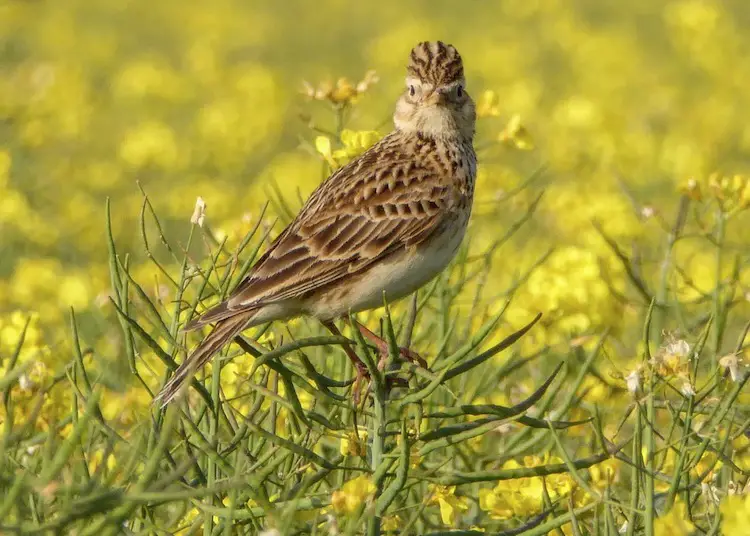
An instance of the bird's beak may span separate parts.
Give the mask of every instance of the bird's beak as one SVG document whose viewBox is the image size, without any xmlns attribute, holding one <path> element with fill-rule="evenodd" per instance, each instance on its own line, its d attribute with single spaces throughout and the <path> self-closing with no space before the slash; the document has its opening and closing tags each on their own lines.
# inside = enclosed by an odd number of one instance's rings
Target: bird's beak
<svg viewBox="0 0 750 536">
<path fill-rule="evenodd" d="M 441 88 L 437 88 L 427 97 L 426 102 L 431 105 L 439 105 L 444 104 L 447 100 L 447 96 L 448 90 Z"/>
</svg>

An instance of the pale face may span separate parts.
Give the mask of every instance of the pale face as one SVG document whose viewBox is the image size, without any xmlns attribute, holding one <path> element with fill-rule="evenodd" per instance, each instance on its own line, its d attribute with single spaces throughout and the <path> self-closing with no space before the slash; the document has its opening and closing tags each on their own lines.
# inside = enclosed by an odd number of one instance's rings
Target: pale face
<svg viewBox="0 0 750 536">
<path fill-rule="evenodd" d="M 394 123 L 399 130 L 418 132 L 437 137 L 453 137 L 460 135 L 469 139 L 473 137 L 475 120 L 475 110 L 473 101 L 466 91 L 464 80 L 459 80 L 446 85 L 434 87 L 431 83 L 412 77 L 407 77 L 405 91 L 398 101 L 394 115 Z"/>
</svg>

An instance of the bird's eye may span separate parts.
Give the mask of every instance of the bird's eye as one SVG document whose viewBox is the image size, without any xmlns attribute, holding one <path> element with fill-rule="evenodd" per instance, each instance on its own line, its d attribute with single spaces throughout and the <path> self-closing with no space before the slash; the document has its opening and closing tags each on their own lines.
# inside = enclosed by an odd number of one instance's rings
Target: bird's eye
<svg viewBox="0 0 750 536">
<path fill-rule="evenodd" d="M 458 98 L 461 98 L 463 95 L 463 87 L 460 85 L 458 85 L 456 89 L 456 94 Z"/>
<path fill-rule="evenodd" d="M 410 85 L 409 88 L 409 94 L 412 98 L 415 95 L 416 91 L 416 90 L 414 85 Z"/>
</svg>

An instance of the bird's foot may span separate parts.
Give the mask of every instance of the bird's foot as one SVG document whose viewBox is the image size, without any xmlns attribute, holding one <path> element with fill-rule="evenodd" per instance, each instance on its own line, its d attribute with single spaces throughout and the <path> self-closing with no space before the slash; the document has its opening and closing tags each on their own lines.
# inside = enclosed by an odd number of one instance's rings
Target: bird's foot
<svg viewBox="0 0 750 536">
<path fill-rule="evenodd" d="M 352 386 L 352 400 L 355 407 L 358 407 L 361 397 L 361 385 L 364 379 L 366 380 L 367 389 L 369 392 L 370 374 L 365 365 L 360 361 L 355 363 L 356 374 L 354 382 Z M 367 394 L 365 396 L 366 399 Z"/>
<path fill-rule="evenodd" d="M 379 355 L 378 368 L 383 370 L 390 354 L 388 342 L 377 335 L 362 324 L 357 323 L 358 328 L 363 337 L 377 349 Z M 416 364 L 425 369 L 428 369 L 427 362 L 415 352 L 408 348 L 400 347 L 399 352 L 400 357 L 405 360 Z"/>
<path fill-rule="evenodd" d="M 365 364 L 353 350 L 350 345 L 346 344 L 342 347 L 355 368 L 356 374 L 352 387 L 352 401 L 357 408 L 361 400 L 362 385 L 366 380 L 365 400 L 368 396 L 371 384 L 371 375 Z M 384 371 L 388 361 L 389 353 L 387 342 L 362 325 L 357 324 L 363 336 L 377 348 L 379 357 L 377 365 L 378 370 Z M 400 354 L 403 359 L 417 363 L 424 368 L 428 368 L 426 362 L 417 354 L 406 348 L 400 348 Z M 385 382 L 385 387 L 388 392 L 392 386 L 408 384 L 403 378 L 386 375 Z M 332 321 L 322 322 L 334 335 L 341 336 L 340 332 Z"/>
<path fill-rule="evenodd" d="M 352 389 L 352 401 L 357 408 L 361 400 L 362 383 L 365 383 L 364 400 L 369 396 L 372 386 L 371 375 L 363 363 L 361 366 L 355 365 L 356 374 Z M 384 377 L 385 385 L 386 394 L 392 387 L 404 387 L 408 386 L 408 381 L 404 378 L 388 375 Z M 382 371 L 384 367 L 379 365 L 386 362 L 382 359 L 378 364 L 378 368 Z"/>
</svg>

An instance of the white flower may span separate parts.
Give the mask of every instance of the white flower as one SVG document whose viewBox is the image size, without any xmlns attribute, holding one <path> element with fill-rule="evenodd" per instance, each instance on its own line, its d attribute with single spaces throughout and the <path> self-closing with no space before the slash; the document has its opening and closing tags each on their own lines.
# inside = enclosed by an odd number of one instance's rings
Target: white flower
<svg viewBox="0 0 750 536">
<path fill-rule="evenodd" d="M 689 355 L 690 351 L 690 345 L 684 340 L 680 339 L 669 343 L 665 348 L 664 353 L 668 355 L 681 358 L 685 358 Z"/>
<path fill-rule="evenodd" d="M 165 301 L 169 299 L 170 295 L 170 287 L 165 284 L 159 284 L 156 289 L 158 298 L 163 301 Z"/>
<path fill-rule="evenodd" d="M 669 337 L 669 342 L 664 345 L 652 358 L 651 363 L 657 367 L 657 373 L 663 376 L 681 375 L 686 376 L 689 365 L 691 351 L 691 347 L 685 340 Z"/>
<path fill-rule="evenodd" d="M 714 506 L 718 505 L 721 501 L 721 495 L 722 493 L 717 487 L 706 482 L 702 482 L 701 485 L 701 491 L 703 496 L 710 505 Z"/>
<path fill-rule="evenodd" d="M 503 423 L 493 429 L 493 431 L 499 434 L 505 434 L 510 433 L 513 429 L 512 425 L 509 423 Z"/>
<path fill-rule="evenodd" d="M 654 216 L 655 212 L 654 208 L 650 206 L 643 206 L 641 210 L 641 214 L 644 219 L 648 219 Z"/>
<path fill-rule="evenodd" d="M 693 386 L 688 379 L 685 379 L 682 385 L 681 390 L 681 391 L 684 396 L 695 396 L 696 394 L 695 390 Z"/>
<path fill-rule="evenodd" d="M 739 369 L 739 360 L 737 354 L 729 354 L 719 359 L 719 365 L 726 370 L 728 370 L 732 381 L 737 382 L 741 380 Z"/>
<path fill-rule="evenodd" d="M 337 520 L 334 515 L 328 514 L 326 519 L 328 526 L 328 534 L 332 536 L 336 536 L 340 534 Z"/>
<path fill-rule="evenodd" d="M 33 381 L 26 374 L 22 374 L 19 378 L 19 386 L 22 391 L 28 391 L 32 388 L 33 384 Z"/>
<path fill-rule="evenodd" d="M 198 196 L 195 204 L 194 211 L 192 215 L 190 220 L 192 224 L 196 224 L 202 228 L 205 218 L 206 204 L 202 197 Z"/>
<path fill-rule="evenodd" d="M 625 379 L 627 386 L 628 391 L 634 395 L 640 388 L 640 373 L 638 369 L 636 369 L 626 376 Z"/>
</svg>

